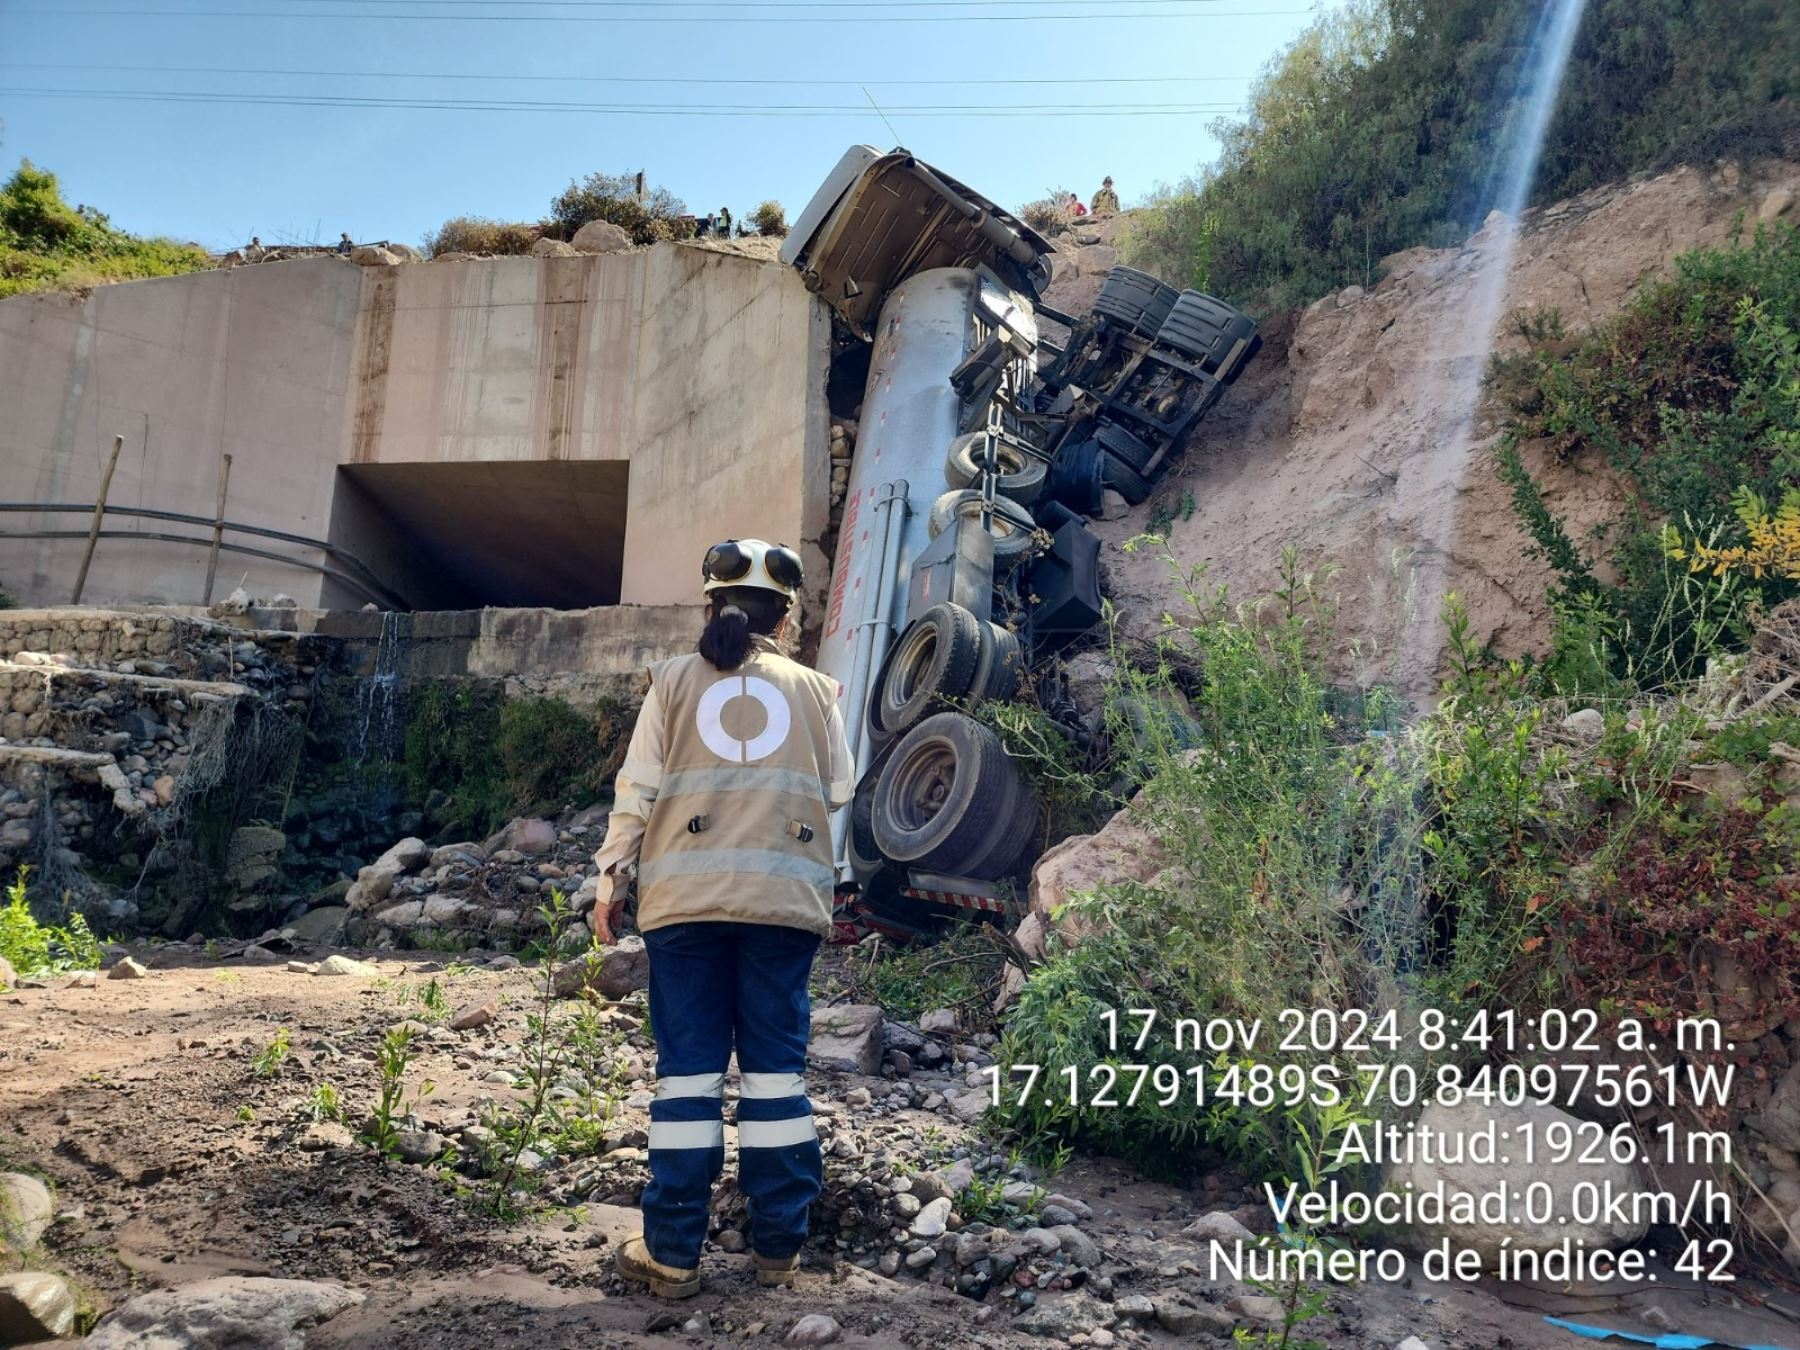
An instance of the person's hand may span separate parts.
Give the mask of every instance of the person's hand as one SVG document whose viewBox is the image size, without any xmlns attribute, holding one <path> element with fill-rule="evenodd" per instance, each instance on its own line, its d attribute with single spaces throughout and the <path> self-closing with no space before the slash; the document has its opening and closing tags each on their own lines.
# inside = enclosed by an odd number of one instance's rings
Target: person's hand
<svg viewBox="0 0 1800 1350">
<path fill-rule="evenodd" d="M 613 900 L 605 906 L 596 906 L 592 916 L 595 941 L 601 945 L 610 945 L 617 939 L 619 927 L 623 922 L 626 900 L 622 897 Z"/>
</svg>

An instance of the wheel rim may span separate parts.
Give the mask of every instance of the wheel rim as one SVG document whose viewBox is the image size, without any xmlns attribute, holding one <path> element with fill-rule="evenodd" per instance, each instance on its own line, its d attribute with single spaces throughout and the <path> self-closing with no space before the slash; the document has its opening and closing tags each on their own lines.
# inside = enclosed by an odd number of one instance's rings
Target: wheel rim
<svg viewBox="0 0 1800 1350">
<path fill-rule="evenodd" d="M 888 687 L 888 701 L 892 707 L 899 708 L 910 702 L 916 694 L 922 677 L 931 667 L 936 654 L 937 638 L 935 627 L 925 623 L 907 640 L 905 648 L 896 659 L 893 676 Z"/>
<path fill-rule="evenodd" d="M 891 802 L 893 818 L 908 833 L 923 830 L 938 816 L 954 790 L 957 758 L 954 749 L 946 741 L 934 740 L 918 747 L 898 769 Z"/>
</svg>

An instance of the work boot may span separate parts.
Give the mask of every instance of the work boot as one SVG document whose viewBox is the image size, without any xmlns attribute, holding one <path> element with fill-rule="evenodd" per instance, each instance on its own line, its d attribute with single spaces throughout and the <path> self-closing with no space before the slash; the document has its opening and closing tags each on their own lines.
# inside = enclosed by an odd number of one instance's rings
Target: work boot
<svg viewBox="0 0 1800 1350">
<path fill-rule="evenodd" d="M 697 1294 L 701 1286 L 698 1268 L 678 1268 L 661 1263 L 651 1255 L 643 1238 L 635 1236 L 626 1240 L 618 1249 L 615 1258 L 615 1267 L 618 1274 L 626 1280 L 646 1284 L 653 1294 L 666 1299 L 683 1299 Z"/>
<path fill-rule="evenodd" d="M 765 1256 L 759 1253 L 753 1254 L 757 1283 L 764 1287 L 788 1286 L 794 1283 L 800 1263 L 800 1257 L 797 1252 L 784 1257 Z"/>
</svg>

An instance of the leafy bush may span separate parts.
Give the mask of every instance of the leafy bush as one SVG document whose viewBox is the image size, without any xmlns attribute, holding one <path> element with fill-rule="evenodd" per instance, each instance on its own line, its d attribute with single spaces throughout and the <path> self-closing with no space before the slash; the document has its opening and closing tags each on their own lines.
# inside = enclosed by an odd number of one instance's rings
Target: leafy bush
<svg viewBox="0 0 1800 1350">
<path fill-rule="evenodd" d="M 80 912 L 72 913 L 66 927 L 42 923 L 32 913 L 28 900 L 27 884 L 29 869 L 21 865 L 7 891 L 7 903 L 0 911 L 0 955 L 20 977 L 30 977 L 76 969 L 96 969 L 104 953 Z"/>
<path fill-rule="evenodd" d="M 614 701 L 603 701 L 592 711 L 579 710 L 561 699 L 537 697 L 504 700 L 497 690 L 464 683 L 421 683 L 411 694 L 404 744 L 404 766 L 410 798 L 421 801 L 435 789 L 447 794 L 451 802 L 438 813 L 444 825 L 473 834 L 486 833 L 513 816 L 590 803 L 609 791 L 629 740 L 633 709 Z"/>
<path fill-rule="evenodd" d="M 1070 192 L 1065 188 L 1053 188 L 1046 196 L 1023 204 L 1018 213 L 1020 220 L 1042 235 L 1048 236 L 1065 231 L 1069 227 L 1071 220 L 1067 207 Z"/>
<path fill-rule="evenodd" d="M 107 282 L 173 275 L 209 268 L 211 258 L 198 246 L 161 238 L 140 238 L 113 227 L 103 213 L 88 207 L 71 207 L 62 196 L 56 174 L 36 168 L 27 159 L 0 189 L 0 296 L 47 290 L 81 290 Z"/>
<path fill-rule="evenodd" d="M 1559 340 L 1498 365 L 1493 378 L 1513 409 L 1513 421 L 1498 447 L 1497 462 L 1535 553 L 1558 575 L 1552 601 L 1562 615 L 1583 614 L 1607 636 L 1612 674 L 1647 687 L 1697 675 L 1708 656 L 1746 641 L 1750 611 L 1778 603 L 1797 589 L 1779 570 L 1702 575 L 1690 555 L 1751 543 L 1755 535 L 1740 509 L 1747 499 L 1779 501 L 1800 471 L 1800 232 L 1780 227 L 1758 231 L 1750 243 L 1692 251 L 1676 259 L 1674 279 L 1645 287 L 1624 312 L 1572 346 Z M 1604 560 L 1587 553 L 1548 507 L 1520 452 L 1525 440 L 1541 440 L 1560 461 L 1588 453 L 1600 456 L 1628 484 L 1632 500 L 1606 533 Z M 1691 542 L 1675 560 L 1669 527 Z"/>
<path fill-rule="evenodd" d="M 649 187 L 641 201 L 636 194 L 635 175 L 612 175 L 594 173 L 571 185 L 551 201 L 551 217 L 543 223 L 543 232 L 563 239 L 570 239 L 584 225 L 594 220 L 605 220 L 623 228 L 637 244 L 648 244 L 676 237 L 682 227 L 677 218 L 685 212 L 685 205 L 664 187 Z"/>
<path fill-rule="evenodd" d="M 1252 307 L 1293 308 L 1345 283 L 1371 283 L 1381 257 L 1407 247 L 1456 244 L 1495 206 L 1494 166 L 1520 116 L 1521 66 L 1542 7 L 1540 0 L 1354 0 L 1320 17 L 1259 79 L 1244 119 L 1216 126 L 1223 148 L 1217 165 L 1158 195 L 1122 241 L 1127 260 L 1183 285 L 1203 276 L 1214 291 Z M 1779 0 L 1589 0 L 1544 145 L 1534 197 L 1545 202 L 1639 171 L 1686 161 L 1778 153 L 1800 117 L 1800 10 Z"/>
<path fill-rule="evenodd" d="M 750 217 L 750 221 L 760 235 L 766 237 L 786 237 L 789 229 L 784 209 L 778 201 L 766 200 L 759 204 Z"/>
<path fill-rule="evenodd" d="M 541 236 L 540 227 L 526 222 L 507 222 L 476 216 L 457 216 L 447 221 L 422 240 L 425 255 L 430 258 L 453 252 L 494 255 L 526 255 Z"/>
<path fill-rule="evenodd" d="M 1321 577 L 1305 574 L 1289 554 L 1284 588 L 1259 606 L 1232 607 L 1221 593 L 1203 591 L 1200 573 L 1178 575 L 1187 604 L 1182 621 L 1165 618 L 1165 659 L 1150 671 L 1123 668 L 1107 703 L 1117 745 L 1132 762 L 1122 776 L 1145 784 L 1135 800 L 1139 823 L 1159 841 L 1165 868 L 1152 882 L 1107 885 L 1070 903 L 1094 934 L 1053 956 L 1027 981 L 1002 1045 L 1001 1062 L 1070 1066 L 1084 1085 L 1106 1065 L 1136 1062 L 1227 1072 L 1231 1065 L 1169 1038 L 1176 1019 L 1225 1015 L 1274 1021 L 1279 1009 L 1381 1003 L 1385 972 L 1419 963 L 1414 787 L 1387 738 L 1366 737 L 1331 711 L 1340 701 L 1322 678 L 1319 656 L 1331 628 Z M 1296 1147 L 1320 1122 L 1297 1113 L 1250 1111 L 1215 1097 L 1198 1105 L 1191 1090 L 1170 1101 L 1148 1091 L 1133 1104 L 1101 1107 L 1072 1102 L 1061 1085 L 1008 1115 L 1030 1141 L 1083 1141 L 1166 1170 L 1207 1145 L 1257 1174 L 1293 1173 Z M 1156 1008 L 1159 1028 L 1145 1047 L 1108 1044 L 1101 1015 L 1109 1008 Z M 1172 700 L 1174 670 L 1192 663 L 1204 671 L 1204 695 L 1195 702 L 1199 743 Z"/>
</svg>

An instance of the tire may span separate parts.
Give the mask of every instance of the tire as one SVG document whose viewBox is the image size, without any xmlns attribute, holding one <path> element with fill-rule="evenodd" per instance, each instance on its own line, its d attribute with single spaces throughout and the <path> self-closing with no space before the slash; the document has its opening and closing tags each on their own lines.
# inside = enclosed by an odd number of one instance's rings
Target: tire
<svg viewBox="0 0 1800 1350">
<path fill-rule="evenodd" d="M 1118 492 L 1130 504 L 1135 506 L 1148 499 L 1154 489 L 1154 483 L 1110 454 L 1104 457 L 1102 473 L 1104 483 Z"/>
<path fill-rule="evenodd" d="M 1119 266 L 1111 270 L 1094 303 L 1093 311 L 1110 322 L 1146 337 L 1152 337 L 1161 326 L 1178 296 L 1176 290 L 1146 273 L 1129 267 Z"/>
<path fill-rule="evenodd" d="M 1095 434 L 1095 439 L 1112 457 L 1141 475 L 1145 474 L 1147 466 L 1158 448 L 1122 426 L 1107 423 L 1099 426 Z"/>
<path fill-rule="evenodd" d="M 997 460 L 1001 471 L 996 481 L 996 493 L 1024 505 L 1034 502 L 1043 492 L 1048 473 L 1047 461 L 1003 443 L 997 449 Z M 945 478 L 952 489 L 979 489 L 982 473 L 980 458 L 984 452 L 985 431 L 976 431 L 958 437 L 953 441 L 946 459 Z"/>
<path fill-rule="evenodd" d="M 1022 645 L 1018 635 L 994 623 L 985 624 L 989 639 L 984 645 L 983 667 L 978 671 L 975 687 L 983 700 L 1006 701 L 1014 697 L 1019 688 L 1023 653 Z"/>
<path fill-rule="evenodd" d="M 881 853 L 903 867 L 992 880 L 1015 866 L 1035 832 L 1037 801 L 1018 766 L 1006 753 L 995 733 L 966 715 L 950 712 L 934 715 L 914 727 L 897 746 L 881 774 L 874 799 L 872 829 Z"/>
<path fill-rule="evenodd" d="M 1036 524 L 1028 510 L 1004 497 L 996 496 L 993 533 L 996 566 L 1011 567 L 1029 556 Z M 931 538 L 937 538 L 957 516 L 980 516 L 981 492 L 971 489 L 961 489 L 945 493 L 932 504 L 928 522 L 928 531 Z"/>
<path fill-rule="evenodd" d="M 972 692 L 982 644 L 981 624 L 973 613 L 950 601 L 930 607 L 904 631 L 889 653 L 870 701 L 869 717 L 875 728 L 890 735 L 903 733 L 952 700 L 963 699 Z"/>
<path fill-rule="evenodd" d="M 1213 297 L 1194 291 L 1183 291 L 1154 336 L 1154 343 L 1185 355 L 1225 385 L 1233 381 L 1258 346 L 1256 324 L 1239 310 Z"/>
<path fill-rule="evenodd" d="M 873 802 L 878 777 L 879 759 L 877 770 L 866 774 L 856 787 L 850 807 L 849 843 L 853 862 L 859 862 L 869 865 L 879 865 L 883 861 L 874 837 L 872 826 Z"/>
<path fill-rule="evenodd" d="M 981 654 L 971 688 L 972 697 L 979 701 L 1008 701 L 1018 692 L 1022 663 L 1022 645 L 1017 635 L 995 623 L 982 623 Z"/>
</svg>

